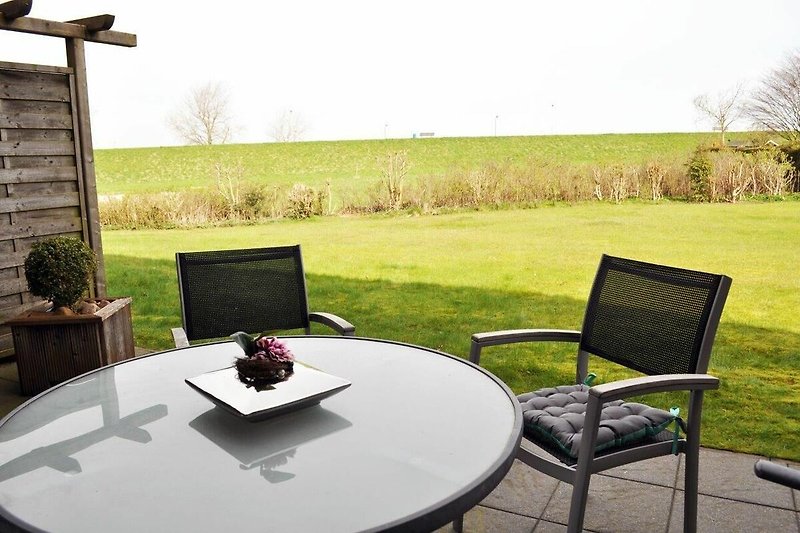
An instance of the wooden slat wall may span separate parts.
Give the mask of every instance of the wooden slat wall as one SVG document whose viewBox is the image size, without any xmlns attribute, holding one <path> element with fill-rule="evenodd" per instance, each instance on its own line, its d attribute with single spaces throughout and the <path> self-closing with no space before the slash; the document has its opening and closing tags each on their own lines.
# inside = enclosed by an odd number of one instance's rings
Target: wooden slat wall
<svg viewBox="0 0 800 533">
<path fill-rule="evenodd" d="M 71 235 L 87 240 L 87 226 L 82 197 L 82 176 L 76 157 L 80 150 L 76 126 L 74 97 L 72 93 L 72 70 L 67 68 L 20 65 L 1 63 L 0 68 L 0 323 L 40 302 L 28 293 L 22 265 L 32 243 L 44 237 L 58 235 Z M 9 328 L 0 326 L 0 357 L 13 354 L 13 343 Z"/>
</svg>

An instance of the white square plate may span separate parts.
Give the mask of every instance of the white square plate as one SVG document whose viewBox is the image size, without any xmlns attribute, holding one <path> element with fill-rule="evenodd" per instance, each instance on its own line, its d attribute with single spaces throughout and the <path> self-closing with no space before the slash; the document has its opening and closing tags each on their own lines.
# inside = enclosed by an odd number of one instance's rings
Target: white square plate
<svg viewBox="0 0 800 533">
<path fill-rule="evenodd" d="M 274 384 L 270 389 L 258 391 L 253 387 L 248 387 L 238 379 L 236 367 L 229 367 L 205 373 L 195 377 L 185 379 L 186 383 L 212 402 L 228 411 L 249 421 L 258 421 L 319 403 L 323 399 L 337 393 L 352 385 L 349 381 L 323 372 L 295 361 L 293 375 L 285 381 Z"/>
</svg>

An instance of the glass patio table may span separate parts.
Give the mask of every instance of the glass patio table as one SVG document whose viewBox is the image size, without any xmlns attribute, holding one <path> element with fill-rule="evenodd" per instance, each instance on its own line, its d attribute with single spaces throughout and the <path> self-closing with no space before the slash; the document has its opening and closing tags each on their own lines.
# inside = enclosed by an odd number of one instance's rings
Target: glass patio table
<svg viewBox="0 0 800 533">
<path fill-rule="evenodd" d="M 254 423 L 214 404 L 184 381 L 227 366 L 242 352 L 233 342 L 201 345 L 144 356 L 91 372 L 53 388 L 27 402 L 0 421 L 0 530 L 93 531 L 315 531 L 338 532 L 398 530 L 429 531 L 448 523 L 482 500 L 508 473 L 521 437 L 522 423 L 519 405 L 511 391 L 490 373 L 459 358 L 417 346 L 359 337 L 282 337 L 300 362 L 351 382 L 350 386 L 316 404 Z"/>
</svg>

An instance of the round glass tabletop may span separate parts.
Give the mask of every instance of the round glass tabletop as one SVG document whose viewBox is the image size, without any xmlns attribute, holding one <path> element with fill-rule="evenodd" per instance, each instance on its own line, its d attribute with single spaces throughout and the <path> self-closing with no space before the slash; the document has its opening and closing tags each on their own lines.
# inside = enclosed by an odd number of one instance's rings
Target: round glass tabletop
<svg viewBox="0 0 800 533">
<path fill-rule="evenodd" d="M 231 342 L 205 345 L 159 353 L 107 367 L 53 388 L 14 411 L 0 423 L 0 516 L 22 528 L 64 531 L 218 531 L 233 527 L 237 531 L 311 531 L 430 530 L 445 524 L 479 502 L 507 474 L 520 441 L 522 425 L 518 403 L 509 389 L 491 374 L 463 360 L 420 347 L 371 339 L 309 336 L 284 338 L 298 360 L 322 372 L 349 381 L 350 386 L 314 405 L 254 423 L 214 404 L 184 381 L 231 365 L 240 350 Z"/>
</svg>

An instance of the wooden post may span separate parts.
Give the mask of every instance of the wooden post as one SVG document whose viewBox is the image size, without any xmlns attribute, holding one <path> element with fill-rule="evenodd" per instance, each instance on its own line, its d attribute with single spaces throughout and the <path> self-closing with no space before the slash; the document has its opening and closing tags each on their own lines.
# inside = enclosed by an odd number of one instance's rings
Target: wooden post
<svg viewBox="0 0 800 533">
<path fill-rule="evenodd" d="M 31 10 L 32 4 L 32 0 L 13 0 L 0 4 L 0 11 L 7 20 L 11 20 L 22 17 L 27 16 Z"/>
<path fill-rule="evenodd" d="M 75 84 L 75 105 L 77 112 L 79 151 L 76 155 L 76 162 L 82 172 L 83 186 L 83 202 L 85 206 L 88 229 L 88 243 L 97 255 L 97 268 L 94 279 L 96 297 L 106 297 L 106 280 L 102 247 L 101 234 L 95 172 L 88 97 L 88 84 L 87 79 L 84 40 L 79 38 L 65 38 L 68 66 L 73 69 Z"/>
</svg>

